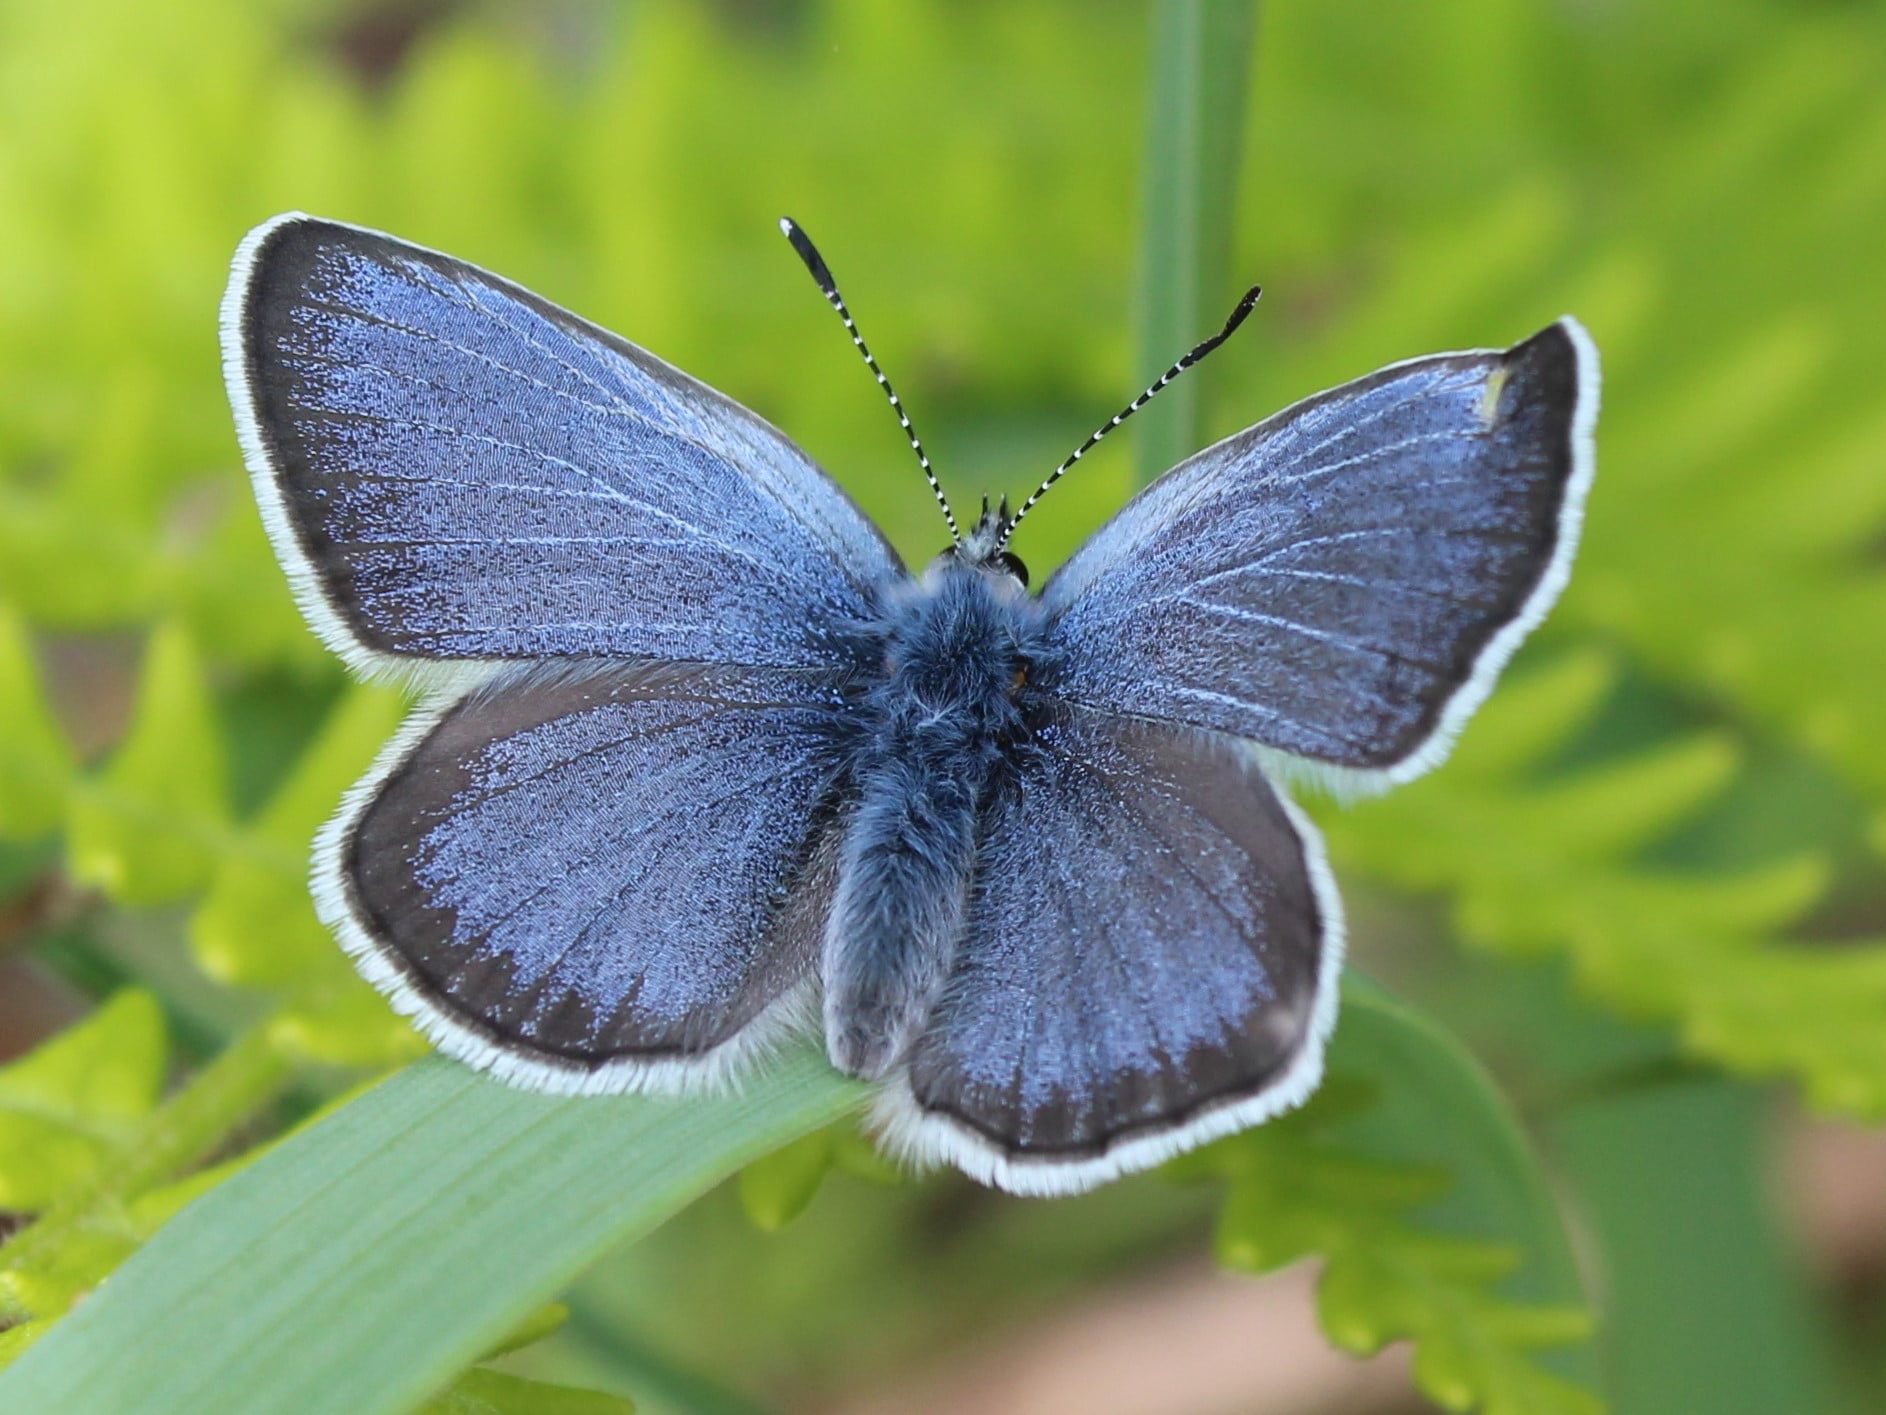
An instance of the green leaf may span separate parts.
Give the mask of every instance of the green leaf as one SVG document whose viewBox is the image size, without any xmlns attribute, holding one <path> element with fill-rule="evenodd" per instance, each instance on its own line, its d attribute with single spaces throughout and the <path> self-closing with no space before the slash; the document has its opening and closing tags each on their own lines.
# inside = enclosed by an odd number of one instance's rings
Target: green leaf
<svg viewBox="0 0 1886 1415">
<path fill-rule="evenodd" d="M 893 1187 L 906 1181 L 910 1176 L 887 1158 L 856 1123 L 846 1123 L 836 1127 L 833 1167 L 851 1177 L 882 1187 Z"/>
<path fill-rule="evenodd" d="M 168 1183 L 219 1146 L 273 1098 L 285 1079 L 285 1067 L 261 1028 L 240 1036 L 141 1121 L 118 1148 L 111 1163 L 68 1192 L 0 1250 L 0 1317 L 55 1317 L 88 1292 L 178 1208 L 243 1161 L 232 1161 L 220 1171 L 194 1175 L 177 1183 Z"/>
<path fill-rule="evenodd" d="M 516 1327 L 483 1353 L 481 1360 L 489 1361 L 531 1345 L 546 1338 L 563 1327 L 569 1318 L 570 1308 L 561 1302 L 549 1302 L 529 1315 Z"/>
<path fill-rule="evenodd" d="M 1831 1330 L 1824 1322 L 1824 1288 L 1802 1263 L 1787 1208 L 1775 1205 L 1775 1096 L 1768 1090 L 1681 1064 L 1665 1035 L 1618 1023 L 1573 998 L 1562 966 L 1515 968 L 1469 963 L 1455 975 L 1467 990 L 1489 987 L 1488 1045 L 1523 1059 L 1557 1182 L 1577 1205 L 1581 1257 L 1603 1283 L 1604 1321 L 1600 1339 L 1608 1396 L 1619 1415 L 1662 1415 L 1669 1411 L 1734 1411 L 1741 1415 L 1828 1415 L 1844 1407 L 1829 1392 Z"/>
<path fill-rule="evenodd" d="M 1738 764 L 1734 744 L 1722 734 L 1699 734 L 1625 759 L 1588 768 L 1565 781 L 1545 783 L 1526 793 L 1506 791 L 1514 840 L 1552 840 L 1556 850 L 1586 859 L 1626 856 L 1662 837 L 1724 788 Z"/>
<path fill-rule="evenodd" d="M 1360 979 L 1351 978 L 1331 1055 L 1332 1080 L 1304 1112 L 1227 1140 L 1177 1167 L 1180 1174 L 1219 1173 L 1230 1180 L 1217 1238 L 1218 1254 L 1230 1266 L 1263 1271 L 1315 1254 L 1326 1263 L 1318 1296 L 1320 1324 L 1335 1345 L 1363 1355 L 1401 1338 L 1414 1342 L 1418 1386 L 1448 1409 L 1480 1409 L 1495 1415 L 1585 1415 L 1600 1408 L 1589 1342 L 1593 1324 L 1555 1199 L 1529 1140 L 1482 1068 L 1445 1032 Z M 1556 1350 L 1558 1370 L 1539 1362 L 1542 1350 Z"/>
<path fill-rule="evenodd" d="M 796 1140 L 747 1166 L 739 1175 L 739 1196 L 750 1221 L 762 1231 L 773 1232 L 785 1226 L 808 1205 L 836 1160 L 835 1134 L 827 1128 Z"/>
<path fill-rule="evenodd" d="M 1139 297 L 1138 364 L 1147 384 L 1223 321 L 1233 301 L 1227 279 L 1257 7 L 1253 0 L 1173 0 L 1152 8 L 1151 81 L 1143 198 L 1143 226 Z M 1136 416 L 1138 481 L 1147 483 L 1199 448 L 1203 429 L 1198 375 L 1180 379 Z"/>
<path fill-rule="evenodd" d="M 154 1188 L 146 1188 L 147 1174 L 168 1172 L 175 1164 L 150 1165 L 151 1154 L 159 1145 L 147 1143 L 138 1157 L 147 1173 L 115 1186 L 98 1185 L 99 1192 L 78 1194 L 84 1207 L 53 1212 L 0 1253 L 0 1306 L 40 1315 L 48 1321 L 93 1289 L 184 1207 L 271 1151 L 279 1139 L 249 1148 L 234 1158 Z M 540 1338 L 560 1322 L 563 1310 L 550 1303 L 485 1355 L 487 1359 Z M 221 1134 L 248 1117 L 249 1106 L 240 1094 L 223 1111 L 220 1129 L 213 1117 L 209 1127 Z M 188 1086 L 166 1106 L 184 1116 L 201 1110 Z M 175 1153 L 175 1123 L 167 1127 L 147 1128 L 140 1140 L 168 1141 Z M 202 1146 L 185 1141 L 178 1164 L 187 1163 Z M 330 1107 L 320 1110 L 306 1124 L 330 1112 Z M 228 1094 L 228 1087 L 211 1085 L 212 1090 Z M 46 1224 L 57 1226 L 49 1237 Z"/>
<path fill-rule="evenodd" d="M 1639 862 L 1642 851 L 1711 803 L 1729 782 L 1735 754 L 1718 734 L 1695 736 L 1571 773 L 1543 778 L 1496 769 L 1506 741 L 1527 736 L 1532 744 L 1510 759 L 1515 767 L 1545 755 L 1536 720 L 1548 716 L 1569 739 L 1599 707 L 1590 670 L 1559 663 L 1525 675 L 1492 699 L 1462 745 L 1462 766 L 1326 822 L 1334 857 L 1384 880 L 1448 894 L 1461 937 L 1482 949 L 1512 957 L 1564 951 L 1581 985 L 1623 1016 L 1670 1021 L 1691 1053 L 1742 1073 L 1790 1075 L 1818 1108 L 1867 1118 L 1886 1116 L 1886 942 L 1859 938 L 1830 949 L 1778 940 L 1808 912 L 1825 888 L 1826 862 L 1807 854 L 1719 873 L 1681 872 Z M 1476 756 L 1482 729 L 1494 742 L 1488 757 Z"/>
<path fill-rule="evenodd" d="M 1803 1268 L 1785 1217 L 1773 1203 L 1772 1101 L 1757 1090 L 1700 1074 L 1690 1081 L 1629 1092 L 1576 1106 L 1553 1121 L 1554 1147 L 1581 1196 L 1590 1238 L 1602 1257 L 1607 1293 L 1606 1356 L 1618 1409 L 1631 1415 L 1658 1415 L 1667 1411 L 1735 1411 L 1739 1415 L 1795 1415 L 1851 1409 L 1834 1395 L 1833 1331 L 1824 1322 L 1824 1291 Z"/>
<path fill-rule="evenodd" d="M 440 1059 L 419 1062 L 284 1144 L 193 1203 L 0 1378 L 0 1407 L 23 1414 L 84 1409 L 196 1412 L 209 1407 L 292 1412 L 400 1410 L 439 1390 L 603 1252 L 653 1227 L 743 1164 L 859 1106 L 865 1093 L 808 1049 L 790 1054 L 735 1096 L 717 1099 L 553 1098 L 512 1089 Z"/>
<path fill-rule="evenodd" d="M 421 1406 L 424 1415 L 633 1415 L 634 1403 L 622 1397 L 565 1386 L 548 1384 L 490 1370 L 475 1369 L 456 1380 L 446 1392 Z"/>
<path fill-rule="evenodd" d="M 49 1330 L 53 1324 L 50 1320 L 36 1320 L 19 1323 L 0 1331 L 0 1371 L 8 1366 L 35 1341 Z"/>
<path fill-rule="evenodd" d="M 101 777 L 82 783 L 72 806 L 67 854 L 74 879 L 97 887 L 126 904 L 162 904 L 191 894 L 208 882 L 217 848 L 225 842 L 228 797 L 222 737 L 197 651 L 180 628 L 167 625 L 152 635 L 129 734 Z"/>
<path fill-rule="evenodd" d="M 244 832 L 244 847 L 222 859 L 209 892 L 191 920 L 190 937 L 197 959 L 209 976 L 234 985 L 282 989 L 313 980 L 330 981 L 351 972 L 328 931 L 314 915 L 308 889 L 308 854 L 316 829 L 336 811 L 342 794 L 362 774 L 398 724 L 402 709 L 398 694 L 361 686 L 346 694 L 273 797 Z"/>
<path fill-rule="evenodd" d="M 35 1212 L 92 1178 L 136 1135 L 138 1123 L 154 1109 L 165 1077 L 167 1043 L 162 1013 L 149 993 L 128 989 L 117 994 L 92 1015 L 0 1071 L 0 1209 Z"/>
<path fill-rule="evenodd" d="M 63 819 L 67 787 L 73 769 L 70 751 L 48 705 L 26 626 L 9 606 L 0 603 L 0 838 L 25 839 L 51 832 Z"/>
<path fill-rule="evenodd" d="M 386 1000 L 349 971 L 322 985 L 309 985 L 272 1020 L 270 1032 L 276 1047 L 299 1061 L 360 1068 L 382 1068 L 417 1058 L 428 1049 L 418 1033 L 392 1010 Z"/>
</svg>

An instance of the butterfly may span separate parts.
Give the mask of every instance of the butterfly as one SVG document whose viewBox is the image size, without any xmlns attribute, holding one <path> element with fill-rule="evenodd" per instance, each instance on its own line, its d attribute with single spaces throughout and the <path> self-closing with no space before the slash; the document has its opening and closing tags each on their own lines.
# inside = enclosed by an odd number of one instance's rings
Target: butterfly
<svg viewBox="0 0 1886 1415">
<path fill-rule="evenodd" d="M 875 1083 L 874 1124 L 888 1151 L 1022 1194 L 1073 1193 L 1278 1114 L 1316 1088 L 1337 1005 L 1343 916 L 1319 835 L 1283 786 L 1303 778 L 1354 795 L 1407 781 L 1436 765 L 1567 580 L 1593 466 L 1598 360 L 1584 329 L 1567 317 L 1511 348 L 1419 357 L 1310 398 L 1191 457 L 1140 493 L 1033 593 L 1010 536 L 1044 492 L 1095 444 L 1232 333 L 1258 296 L 1087 440 L 1012 514 L 1005 499 L 960 529 L 907 416 L 808 237 L 781 224 L 883 389 L 945 514 L 951 543 L 917 573 L 808 455 L 762 419 L 640 348 L 478 267 L 367 229 L 289 213 L 241 242 L 221 314 L 227 387 L 262 517 L 305 617 L 352 670 L 417 686 L 421 703 L 315 843 L 312 885 L 320 914 L 362 972 L 445 1053 L 513 1083 L 558 1092 L 674 1091 L 727 1084 L 789 1034 L 818 1029 L 834 1066 Z"/>
</svg>

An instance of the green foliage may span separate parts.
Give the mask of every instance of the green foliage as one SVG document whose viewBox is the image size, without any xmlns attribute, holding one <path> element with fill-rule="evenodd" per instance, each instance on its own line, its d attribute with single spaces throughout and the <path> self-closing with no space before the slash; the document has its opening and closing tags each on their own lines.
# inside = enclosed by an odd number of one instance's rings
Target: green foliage
<svg viewBox="0 0 1886 1415">
<path fill-rule="evenodd" d="M 632 1415 L 634 1404 L 619 1396 L 527 1379 L 517 1375 L 476 1365 L 452 1382 L 442 1393 L 419 1406 L 422 1415 Z M 487 1361 L 527 1347 L 554 1333 L 568 1319 L 568 1308 L 553 1302 L 541 1308 L 484 1354 Z"/>
<path fill-rule="evenodd" d="M 120 996 L 120 1013 L 129 1019 L 126 1039 L 105 1038 L 89 1027 L 73 1050 L 62 1040 L 23 1064 L 42 1084 L 63 1074 L 95 1103 L 114 1095 L 137 1111 L 109 1131 L 94 1128 L 101 1147 L 90 1165 L 41 1175 L 35 1225 L 0 1251 L 0 1317 L 40 1322 L 64 1314 L 182 1207 L 238 1167 L 241 1161 L 194 1173 L 186 1172 L 223 1141 L 230 1129 L 265 1103 L 282 1083 L 283 1068 L 259 1035 L 238 1040 L 161 1105 L 155 1104 L 164 1066 L 164 1032 L 150 999 L 131 992 Z"/>
<path fill-rule="evenodd" d="M 1186 349 L 1224 317 L 1233 296 L 1227 289 L 1244 124 L 1226 120 L 1243 112 L 1250 75 L 1257 7 L 1234 0 L 1176 0 L 1154 8 L 1149 51 L 1149 129 L 1143 179 L 1143 230 L 1140 262 L 1137 363 L 1142 382 L 1150 384 Z M 1147 483 L 1197 449 L 1200 429 L 1201 383 L 1192 377 L 1174 384 L 1140 414 L 1135 429 L 1138 482 Z"/>
<path fill-rule="evenodd" d="M 359 687 L 345 696 L 252 822 L 249 848 L 223 859 L 189 925 L 194 956 L 207 974 L 227 985 L 273 989 L 292 988 L 312 974 L 339 971 L 332 938 L 314 916 L 305 882 L 308 845 L 318 825 L 336 809 L 336 784 L 356 780 L 397 725 L 400 706 L 392 693 Z"/>
<path fill-rule="evenodd" d="M 97 1009 L 90 1017 L 22 1059 L 0 1069 L 0 1209 L 33 1212 L 45 1207 L 63 1192 L 87 1183 L 125 1147 L 157 1102 L 166 1071 L 167 1045 L 161 1011 L 149 994 L 126 989 Z"/>
<path fill-rule="evenodd" d="M 185 634 L 166 625 L 152 636 L 129 733 L 105 770 L 85 780 L 86 789 L 75 793 L 68 823 L 68 869 L 76 882 L 97 887 L 130 905 L 164 904 L 197 892 L 209 879 L 217 838 L 226 831 L 228 788 L 222 733 L 215 718 L 201 661 Z"/>
<path fill-rule="evenodd" d="M 397 700 L 362 688 L 346 695 L 272 799 L 248 822 L 231 821 L 225 740 L 205 669 L 184 632 L 164 626 L 151 637 L 124 742 L 97 768 L 80 765 L 58 733 L 34 651 L 15 619 L 0 611 L 0 703 L 22 730 L 9 735 L 1 762 L 9 787 L 0 838 L 31 839 L 64 820 L 70 876 L 125 907 L 172 903 L 207 892 L 191 930 L 207 974 L 266 996 L 265 1020 L 159 1105 L 169 1053 L 160 1008 L 150 994 L 128 989 L 72 1031 L 0 1073 L 0 1205 L 39 1215 L 32 1228 L 0 1250 L 0 1312 L 15 1320 L 0 1343 L 0 1359 L 15 1357 L 185 1205 L 264 1151 L 257 1147 L 228 1165 L 190 1171 L 277 1095 L 293 1066 L 317 1062 L 379 1069 L 418 1053 L 415 1037 L 349 969 L 315 921 L 305 887 L 307 841 L 342 789 L 357 776 L 397 719 Z"/>
<path fill-rule="evenodd" d="M 52 830 L 63 818 L 64 791 L 71 774 L 70 753 L 44 694 L 26 630 L 18 615 L 0 602 L 0 722 L 6 729 L 0 733 L 0 838 L 29 839 Z"/>
<path fill-rule="evenodd" d="M 1589 1348 L 1570 1357 L 1578 1382 L 1536 1362 L 1540 1348 L 1581 1348 L 1590 1340 L 1592 1320 L 1547 1179 L 1516 1119 L 1484 1071 L 1445 1032 L 1364 982 L 1351 980 L 1333 1054 L 1331 1078 L 1306 1110 L 1172 1163 L 1171 1177 L 1226 1185 L 1216 1250 L 1227 1266 L 1261 1273 L 1315 1255 L 1327 1262 L 1319 1299 L 1322 1324 L 1334 1343 L 1363 1355 L 1401 1338 L 1416 1342 L 1418 1380 L 1427 1394 L 1452 1409 L 1483 1409 L 1504 1415 L 1598 1410 Z M 804 1136 L 741 1172 L 740 1198 L 751 1221 L 772 1232 L 802 1211 L 856 1134 L 847 1122 Z"/>
<path fill-rule="evenodd" d="M 445 1393 L 420 1406 L 425 1415 L 632 1415 L 633 1403 L 619 1396 L 529 1380 L 515 1375 L 479 1368 L 460 1377 Z"/>
<path fill-rule="evenodd" d="M 306 882 L 308 841 L 336 806 L 341 791 L 361 775 L 398 723 L 401 707 L 396 694 L 360 686 L 345 692 L 279 788 L 254 818 L 240 847 L 223 853 L 204 899 L 192 916 L 189 930 L 194 956 L 205 973 L 222 983 L 267 992 L 281 1001 L 272 1029 L 277 1043 L 303 1060 L 369 1068 L 418 1054 L 416 1038 L 357 977 L 315 915 Z"/>
<path fill-rule="evenodd" d="M 806 1209 L 829 1174 L 842 1173 L 879 1186 L 899 1183 L 902 1173 L 879 1152 L 856 1122 L 849 1120 L 802 1137 L 743 1169 L 739 1181 L 740 1201 L 749 1221 L 763 1232 L 777 1232 Z"/>
<path fill-rule="evenodd" d="M 817 1054 L 800 1050 L 737 1097 L 709 1101 L 567 1100 L 520 1093 L 441 1062 L 411 1068 L 223 1183 L 127 1266 L 0 1388 L 22 1410 L 111 1404 L 135 1390 L 143 1410 L 195 1409 L 205 1395 L 202 1370 L 170 1359 L 176 1345 L 227 1352 L 216 1393 L 250 1407 L 304 1410 L 396 1406 L 478 1352 L 487 1332 L 543 1329 L 527 1315 L 597 1248 L 644 1230 L 749 1157 L 771 1155 L 743 1172 L 743 1200 L 769 1222 L 804 1200 L 843 1140 L 830 1121 L 861 1103 L 862 1088 L 831 1073 Z M 1231 1179 L 1220 1242 L 1227 1262 L 1261 1268 L 1316 1251 L 1332 1260 L 1322 1296 L 1325 1321 L 1338 1340 L 1359 1350 L 1402 1335 L 1418 1338 L 1423 1386 L 1458 1408 L 1587 1410 L 1591 1403 L 1526 1359 L 1530 1348 L 1578 1341 L 1589 1327 L 1555 1206 L 1514 1119 L 1467 1055 L 1434 1026 L 1358 984 L 1334 1055 L 1339 1076 L 1355 1074 L 1383 1103 L 1354 1105 L 1355 1087 L 1338 1080 L 1304 1117 L 1233 1139 L 1182 1164 L 1180 1172 Z M 1437 1198 L 1437 1174 L 1457 1174 L 1458 1203 L 1435 1220 L 1494 1238 L 1454 1237 L 1409 1226 L 1404 1211 Z M 1391 1155 L 1380 1162 L 1324 1148 L 1325 1118 L 1345 1124 L 1351 1141 Z M 1521 1299 L 1498 1297 L 1494 1286 L 1520 1272 L 1527 1284 Z M 327 1334 L 313 1344 L 282 1313 Z M 329 1352 L 342 1343 L 349 1370 L 337 1374 Z"/>
<path fill-rule="evenodd" d="M 794 1140 L 745 1168 L 738 1179 L 742 1204 L 753 1224 L 763 1231 L 776 1231 L 797 1216 L 809 1204 L 835 1160 L 836 1139 L 832 1130 L 824 1129 Z"/>
<path fill-rule="evenodd" d="M 1445 1034 L 1369 987 L 1351 987 L 1328 1082 L 1306 1110 L 1225 1141 L 1173 1166 L 1180 1174 L 1218 1176 L 1229 1183 L 1215 1244 L 1221 1261 L 1234 1268 L 1265 1272 L 1313 1255 L 1324 1259 L 1318 1315 L 1333 1343 L 1364 1355 L 1400 1338 L 1414 1341 L 1416 1383 L 1449 1410 L 1481 1409 L 1493 1415 L 1587 1415 L 1603 1408 L 1591 1388 L 1588 1362 L 1577 1384 L 1537 1362 L 1540 1349 L 1578 1347 L 1590 1339 L 1592 1325 L 1548 1183 L 1509 1110 L 1481 1069 Z"/>
<path fill-rule="evenodd" d="M 643 1233 L 746 1162 L 857 1107 L 864 1092 L 803 1049 L 787 1056 L 737 1096 L 680 1101 L 551 1097 L 510 1088 L 451 1063 L 431 1060 L 411 1066 L 239 1170 L 185 1211 L 0 1379 L 0 1402 L 10 1411 L 134 1408 L 144 1411 L 195 1411 L 212 1406 L 297 1412 L 408 1409 L 505 1341 L 599 1252 Z"/>
<path fill-rule="evenodd" d="M 1563 950 L 1586 987 L 1623 1015 L 1673 1022 L 1684 1045 L 1701 1058 L 1739 1071 L 1789 1074 L 1823 1109 L 1872 1118 L 1886 1114 L 1886 942 L 1854 940 L 1829 950 L 1780 941 L 1822 895 L 1826 866 L 1810 854 L 1708 873 L 1646 862 L 1645 849 L 1708 806 L 1730 782 L 1738 766 L 1733 742 L 1718 732 L 1695 733 L 1570 773 L 1543 771 L 1603 704 L 1615 676 L 1610 659 L 1595 651 L 1572 655 L 1507 684 L 1476 723 L 1445 772 L 1331 823 L 1336 860 L 1415 889 L 1442 891 L 1451 899 L 1457 935 L 1479 947 L 1518 957 Z M 1549 853 L 1535 843 L 1548 832 L 1554 843 Z"/>
<path fill-rule="evenodd" d="M 348 689 L 262 810 L 240 822 L 230 820 L 225 741 L 205 668 L 184 633 L 167 625 L 151 637 L 125 741 L 100 768 L 78 767 L 58 738 L 31 650 L 0 612 L 0 684 L 27 730 L 9 743 L 20 781 L 31 783 L 31 812 L 15 822 L 0 816 L 0 838 L 31 838 L 64 816 L 70 877 L 129 907 L 200 898 L 189 929 L 196 958 L 209 978 L 271 997 L 275 1041 L 306 1060 L 365 1067 L 384 1066 L 419 1054 L 413 1035 L 354 974 L 316 918 L 306 886 L 308 844 L 347 786 L 360 775 L 399 720 L 398 696 L 366 687 Z"/>
<path fill-rule="evenodd" d="M 1417 1344 L 1416 1379 L 1425 1392 L 1445 1407 L 1524 1415 L 1601 1409 L 1594 1394 L 1563 1381 L 1526 1359 L 1532 1349 L 1580 1342 L 1590 1335 L 1589 1317 L 1581 1310 L 1524 1308 L 1488 1294 L 1489 1286 L 1510 1274 L 1517 1259 L 1501 1245 L 1428 1234 L 1407 1224 L 1406 1211 L 1433 1197 L 1438 1186 L 1432 1174 L 1358 1159 L 1336 1147 L 1291 1146 L 1283 1137 L 1243 1160 L 1233 1183 L 1217 1248 L 1226 1265 L 1262 1273 L 1313 1255 L 1326 1260 L 1318 1308 L 1324 1328 L 1338 1345 L 1359 1355 L 1372 1354 L 1393 1339 L 1410 1338 Z"/>
</svg>

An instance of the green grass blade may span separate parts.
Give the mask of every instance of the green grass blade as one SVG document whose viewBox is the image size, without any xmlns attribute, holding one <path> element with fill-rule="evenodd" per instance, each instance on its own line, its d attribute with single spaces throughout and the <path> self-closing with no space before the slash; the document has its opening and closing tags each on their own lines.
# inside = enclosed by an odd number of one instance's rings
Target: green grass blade
<svg viewBox="0 0 1886 1415">
<path fill-rule="evenodd" d="M 1172 0 L 1154 7 L 1140 284 L 1139 369 L 1147 383 L 1224 320 L 1233 299 L 1227 275 L 1257 10 L 1256 0 Z M 1143 486 L 1199 447 L 1203 433 L 1199 373 L 1178 381 L 1137 416 L 1136 478 Z"/>
<path fill-rule="evenodd" d="M 86 1410 L 356 1412 L 407 1410 L 443 1386 L 604 1252 L 653 1228 L 739 1166 L 847 1113 L 865 1094 L 807 1049 L 792 1052 L 735 1096 L 670 1102 L 635 1098 L 561 1099 L 518 1091 L 436 1058 L 417 1063 L 231 1178 L 185 1211 L 0 1377 L 0 1408 L 18 1415 Z"/>
<path fill-rule="evenodd" d="M 1576 1185 L 1592 1238 L 1603 1262 L 1610 1315 L 1605 1346 L 1616 1415 L 1654 1415 L 1675 1409 L 1734 1410 L 1740 1415 L 1827 1415 L 1844 1407 L 1833 1399 L 1835 1367 L 1827 1331 L 1816 1326 L 1818 1298 L 1806 1273 L 1799 1272 L 1769 1198 L 1773 1109 L 1771 1099 L 1741 1084 L 1703 1077 L 1578 1107 L 1552 1130 L 1568 1179 Z"/>
</svg>

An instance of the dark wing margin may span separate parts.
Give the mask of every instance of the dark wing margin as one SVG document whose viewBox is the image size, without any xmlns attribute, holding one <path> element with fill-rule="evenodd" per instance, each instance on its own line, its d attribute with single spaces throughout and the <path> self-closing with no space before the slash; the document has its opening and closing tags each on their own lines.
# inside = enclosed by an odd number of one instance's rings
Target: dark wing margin
<svg viewBox="0 0 1886 1415">
<path fill-rule="evenodd" d="M 1592 478 L 1599 378 L 1596 350 L 1578 322 L 1567 317 L 1513 348 L 1440 355 L 1395 365 L 1300 403 L 1182 463 L 1134 499 L 1059 570 L 1043 590 L 1063 664 L 1042 688 L 1069 701 L 1230 733 L 1257 744 L 1261 759 L 1284 772 L 1358 795 L 1404 782 L 1439 764 L 1522 640 L 1543 618 L 1567 582 Z"/>
<path fill-rule="evenodd" d="M 815 675 L 695 666 L 590 666 L 508 672 L 460 700 L 418 711 L 316 840 L 312 882 L 319 911 L 364 975 L 444 1053 L 516 1084 L 568 1094 L 714 1086 L 810 1014 L 814 967 L 834 880 L 840 760 L 834 748 L 835 693 Z"/>
<path fill-rule="evenodd" d="M 244 455 L 268 532 L 307 619 L 329 646 L 358 671 L 464 685 L 502 661 L 590 656 L 815 668 L 833 664 L 832 627 L 871 611 L 874 589 L 902 572 L 894 551 L 840 489 L 776 428 L 650 354 L 505 280 L 439 253 L 345 224 L 290 213 L 258 226 L 239 246 L 222 309 L 223 367 Z"/>
<path fill-rule="evenodd" d="M 919 1163 L 948 1161 L 983 1182 L 1025 1195 L 1076 1193 L 1259 1122 L 1302 1102 L 1320 1081 L 1325 1040 L 1334 1022 L 1343 943 L 1341 907 L 1316 830 L 1250 763 L 1241 743 L 1169 724 L 1050 706 L 1007 794 L 991 809 L 957 958 L 941 1000 L 902 1068 L 880 1096 L 875 1119 L 889 1149 Z"/>
</svg>

